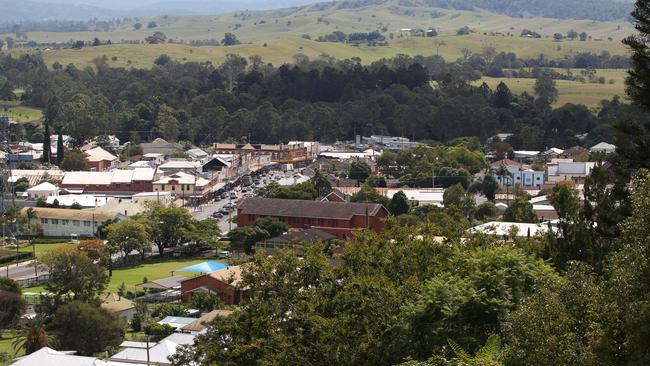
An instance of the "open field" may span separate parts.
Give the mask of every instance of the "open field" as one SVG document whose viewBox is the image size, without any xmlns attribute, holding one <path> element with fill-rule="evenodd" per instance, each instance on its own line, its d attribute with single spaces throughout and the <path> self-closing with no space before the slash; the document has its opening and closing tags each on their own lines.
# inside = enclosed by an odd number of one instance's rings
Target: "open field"
<svg viewBox="0 0 650 366">
<path fill-rule="evenodd" d="M 40 120 L 43 116 L 43 112 L 39 109 L 17 105 L 14 106 L 14 101 L 8 102 L 12 104 L 5 104 L 5 102 L 0 101 L 0 115 L 6 115 L 17 122 L 22 123 L 31 122 Z"/>
<path fill-rule="evenodd" d="M 589 20 L 564 20 L 536 17 L 515 18 L 480 10 L 468 11 L 429 7 L 421 3 L 394 0 L 364 4 L 340 2 L 323 3 L 291 8 L 260 11 L 242 11 L 212 15 L 190 16 L 159 16 L 125 22 L 107 32 L 28 32 L 28 39 L 41 43 L 67 42 L 73 40 L 91 40 L 95 37 L 113 42 L 141 40 L 156 31 L 162 31 L 171 39 L 178 41 L 222 39 L 225 32 L 234 32 L 243 42 L 256 42 L 266 39 L 294 37 L 306 34 L 313 38 L 336 31 L 351 32 L 366 32 L 379 30 L 387 36 L 391 33 L 398 35 L 401 28 L 424 28 L 435 27 L 445 33 L 453 33 L 459 28 L 467 26 L 479 32 L 492 32 L 511 33 L 518 36 L 524 28 L 540 33 L 544 38 L 551 38 L 555 32 L 564 34 L 571 29 L 587 32 L 594 39 L 606 39 L 620 40 L 632 31 L 631 25 L 624 21 L 601 22 Z M 139 30 L 133 29 L 136 22 L 143 24 Z M 148 28 L 148 23 L 154 21 L 156 28 Z"/>
<path fill-rule="evenodd" d="M 591 107 L 597 107 L 602 99 L 610 99 L 616 95 L 625 98 L 625 90 L 624 80 L 627 72 L 623 70 L 597 70 L 597 77 L 604 76 L 608 81 L 604 84 L 588 83 L 583 83 L 575 81 L 561 80 L 556 80 L 559 97 L 555 105 L 560 106 L 568 103 L 579 104 L 584 104 Z M 474 85 L 479 85 L 484 81 L 494 90 L 500 82 L 506 83 L 513 94 L 520 94 L 525 91 L 533 95 L 533 88 L 535 83 L 535 79 L 513 78 L 501 78 L 483 77 L 482 79 L 474 83 Z M 579 70 L 573 70 L 574 74 L 579 74 Z M 608 83 L 612 80 L 613 84 Z"/>
<path fill-rule="evenodd" d="M 217 65 L 229 54 L 238 54 L 244 57 L 259 55 L 265 62 L 269 62 L 276 66 L 293 61 L 293 56 L 301 53 L 313 59 L 325 54 L 341 59 L 360 57 L 363 63 L 370 63 L 379 59 L 394 56 L 398 54 L 415 55 L 432 55 L 436 53 L 436 41 L 443 41 L 446 45 L 440 47 L 440 55 L 450 61 L 461 57 L 463 47 L 479 53 L 483 47 L 490 46 L 495 47 L 497 51 L 514 52 L 520 57 L 535 58 L 543 53 L 547 58 L 557 59 L 567 57 L 582 52 L 591 52 L 598 53 L 605 51 L 615 54 L 627 54 L 627 50 L 618 42 L 601 41 L 584 42 L 576 41 L 555 42 L 545 39 L 529 39 L 514 37 L 489 36 L 476 34 L 466 36 L 444 35 L 435 38 L 405 37 L 391 41 L 388 47 L 372 47 L 365 45 L 356 47 L 342 43 L 320 42 L 299 38 L 283 38 L 225 47 L 221 46 L 211 46 L 193 47 L 188 45 L 174 44 L 150 45 L 133 45 L 125 44 L 88 47 L 78 50 L 72 49 L 48 50 L 42 51 L 47 65 L 51 65 L 57 61 L 64 65 L 72 63 L 81 68 L 91 65 L 91 61 L 98 57 L 107 56 L 109 65 L 115 67 L 149 68 L 159 55 L 166 54 L 176 61 L 209 61 Z"/>
<path fill-rule="evenodd" d="M 158 279 L 171 276 L 173 271 L 183 267 L 199 263 L 209 259 L 201 258 L 199 259 L 170 259 L 149 261 L 145 263 L 125 268 L 121 268 L 113 270 L 113 275 L 110 280 L 107 291 L 115 293 L 123 282 L 126 286 L 127 290 L 132 291 L 136 290 L 135 285 L 142 283 L 143 278 L 146 277 L 150 280 Z M 28 292 L 35 293 L 45 291 L 43 286 L 39 286 L 24 289 L 24 292 Z M 197 274 L 196 273 L 188 272 L 173 273 L 191 277 Z"/>
</svg>

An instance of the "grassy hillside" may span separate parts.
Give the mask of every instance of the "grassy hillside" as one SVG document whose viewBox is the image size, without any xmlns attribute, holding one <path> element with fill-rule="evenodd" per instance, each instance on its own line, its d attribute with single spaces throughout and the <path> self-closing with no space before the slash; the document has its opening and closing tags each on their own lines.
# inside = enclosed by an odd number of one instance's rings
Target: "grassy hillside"
<svg viewBox="0 0 650 366">
<path fill-rule="evenodd" d="M 313 59 L 324 53 L 338 58 L 360 57 L 365 64 L 386 57 L 390 57 L 398 54 L 417 55 L 431 55 L 436 53 L 436 41 L 444 41 L 446 45 L 440 47 L 440 55 L 449 60 L 454 60 L 461 57 L 461 49 L 466 48 L 479 52 L 483 46 L 493 46 L 499 51 L 511 51 L 522 57 L 536 57 L 543 53 L 550 58 L 561 58 L 575 53 L 588 51 L 598 53 L 606 50 L 612 54 L 626 54 L 627 50 L 618 42 L 590 42 L 568 41 L 559 43 L 544 39 L 528 39 L 473 34 L 468 36 L 444 35 L 434 38 L 406 37 L 393 40 L 388 47 L 351 46 L 346 44 L 319 42 L 298 38 L 273 39 L 228 47 L 216 46 L 193 47 L 179 44 L 149 45 L 129 45 L 125 44 L 84 48 L 80 50 L 68 49 L 42 51 L 48 66 L 57 61 L 63 65 L 72 63 L 80 67 L 88 66 L 94 58 L 106 55 L 111 66 L 124 67 L 149 68 L 156 57 L 164 53 L 179 61 L 210 61 L 217 64 L 229 53 L 238 54 L 243 56 L 260 55 L 265 62 L 270 62 L 277 66 L 292 61 L 295 54 L 302 53 Z"/>
<path fill-rule="evenodd" d="M 587 32 L 594 39 L 606 39 L 620 40 L 632 31 L 631 24 L 621 21 L 600 22 L 589 20 L 563 20 L 534 17 L 511 17 L 483 11 L 454 10 L 430 7 L 418 1 L 387 0 L 362 6 L 353 2 L 330 2 L 285 9 L 262 11 L 247 11 L 205 16 L 164 16 L 141 19 L 142 29 L 136 31 L 132 28 L 136 21 L 121 24 L 118 28 L 110 32 L 38 32 L 28 33 L 29 39 L 38 42 L 63 42 L 71 40 L 91 40 L 95 37 L 115 43 L 124 40 L 142 40 L 155 31 L 162 31 L 171 39 L 179 41 L 214 39 L 222 40 L 224 32 L 233 32 L 244 42 L 254 42 L 266 39 L 293 37 L 308 34 L 313 38 L 339 30 L 347 33 L 380 30 L 387 36 L 391 33 L 397 36 L 402 28 L 438 28 L 444 33 L 452 33 L 465 25 L 480 32 L 494 32 L 511 33 L 518 36 L 523 29 L 530 29 L 550 39 L 555 32 L 564 34 L 571 29 Z M 157 28 L 148 29 L 147 24 L 152 21 L 156 22 Z"/>
<path fill-rule="evenodd" d="M 560 106 L 568 103 L 579 104 L 583 104 L 593 107 L 597 107 L 602 99 L 611 99 L 613 96 L 618 95 L 625 99 L 624 85 L 624 81 L 627 74 L 622 70 L 597 70 L 597 77 L 603 76 L 609 81 L 605 84 L 585 83 L 566 80 L 557 80 L 557 88 L 559 93 L 559 97 L 555 105 Z M 506 83 L 513 94 L 520 94 L 525 91 L 533 95 L 534 79 L 508 78 L 498 78 L 484 77 L 484 78 L 474 84 L 479 85 L 484 81 L 494 90 L 500 82 Z M 573 74 L 579 74 L 579 70 L 573 70 Z M 611 79 L 614 83 L 608 83 Z"/>
</svg>

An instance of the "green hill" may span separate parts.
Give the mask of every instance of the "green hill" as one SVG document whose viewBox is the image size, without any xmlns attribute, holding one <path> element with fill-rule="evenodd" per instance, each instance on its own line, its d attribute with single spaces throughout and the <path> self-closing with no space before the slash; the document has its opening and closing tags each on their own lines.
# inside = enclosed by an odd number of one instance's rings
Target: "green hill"
<svg viewBox="0 0 650 366">
<path fill-rule="evenodd" d="M 450 61 L 461 57 L 463 48 L 480 51 L 483 46 L 494 46 L 497 51 L 514 52 L 521 57 L 537 57 L 543 53 L 547 58 L 558 59 L 581 52 L 599 53 L 605 51 L 615 54 L 626 54 L 627 50 L 619 42 L 613 41 L 590 42 L 568 41 L 559 43 L 546 39 L 528 39 L 516 37 L 487 36 L 480 34 L 472 34 L 467 36 L 443 35 L 434 38 L 408 37 L 396 39 L 385 47 L 374 47 L 363 45 L 357 47 L 341 43 L 319 42 L 298 37 L 273 39 L 226 47 L 222 46 L 209 46 L 195 47 L 177 44 L 139 45 L 124 44 L 82 48 L 81 50 L 69 49 L 42 51 L 48 66 L 57 61 L 64 65 L 72 63 L 80 67 L 88 66 L 97 57 L 107 56 L 109 66 L 124 67 L 149 68 L 159 55 L 166 54 L 176 61 L 210 61 L 217 64 L 228 54 L 238 54 L 245 57 L 256 55 L 261 56 L 265 62 L 270 62 L 276 65 L 292 62 L 294 55 L 301 53 L 313 59 L 325 54 L 340 59 L 358 57 L 365 63 L 399 54 L 416 55 L 431 55 L 436 53 L 436 42 L 445 42 L 439 49 L 439 54 Z"/>
<path fill-rule="evenodd" d="M 154 17 L 122 23 L 110 32 L 40 32 L 28 33 L 28 38 L 39 43 L 62 42 L 73 40 L 91 40 L 95 37 L 113 42 L 130 41 L 141 41 L 155 31 L 163 31 L 169 39 L 181 42 L 196 40 L 222 39 L 225 32 L 234 32 L 242 42 L 253 42 L 262 40 L 300 36 L 306 34 L 313 38 L 336 31 L 351 32 L 368 32 L 378 30 L 388 37 L 392 34 L 397 36 L 402 28 L 436 28 L 443 33 L 451 34 L 461 27 L 467 26 L 479 32 L 499 32 L 519 36 L 523 29 L 529 29 L 540 34 L 545 38 L 551 38 L 555 32 L 564 34 L 571 29 L 581 32 L 586 32 L 594 39 L 609 39 L 620 40 L 632 31 L 631 25 L 624 21 L 564 20 L 534 17 L 512 17 L 481 10 L 457 10 L 429 6 L 426 0 L 379 0 L 381 1 L 330 2 L 291 8 L 263 11 L 245 11 L 223 14 L 200 16 L 168 16 Z M 157 24 L 157 28 L 147 29 L 146 24 L 153 21 Z M 133 30 L 136 22 L 146 25 L 139 30 Z"/>
</svg>

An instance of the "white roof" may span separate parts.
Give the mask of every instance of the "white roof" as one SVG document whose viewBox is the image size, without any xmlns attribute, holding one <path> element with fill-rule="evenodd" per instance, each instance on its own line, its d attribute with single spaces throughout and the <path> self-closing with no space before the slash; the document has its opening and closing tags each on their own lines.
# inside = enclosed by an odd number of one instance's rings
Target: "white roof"
<svg viewBox="0 0 650 366">
<path fill-rule="evenodd" d="M 164 157 L 164 154 L 160 153 L 147 153 L 143 155 L 143 158 L 155 158 Z"/>
<path fill-rule="evenodd" d="M 160 169 L 164 169 L 168 170 L 173 169 L 192 169 L 196 168 L 201 164 L 197 164 L 197 162 L 192 162 L 184 160 L 171 160 L 159 166 Z"/>
<path fill-rule="evenodd" d="M 425 190 L 411 189 L 388 189 L 386 195 L 390 199 L 392 199 L 393 195 L 402 190 L 407 197 L 410 201 L 426 202 L 433 202 L 438 204 L 442 204 L 443 200 L 444 192 L 440 191 Z"/>
<path fill-rule="evenodd" d="M 104 206 L 107 202 L 108 198 L 103 196 L 99 196 L 79 194 L 71 194 L 67 195 L 62 195 L 55 197 L 47 197 L 46 203 L 52 204 L 56 199 L 60 205 L 68 207 L 76 203 L 85 208 L 98 207 Z"/>
<path fill-rule="evenodd" d="M 557 148 L 553 147 L 555 148 L 551 148 L 544 153 L 549 154 L 554 154 L 559 155 L 563 153 L 564 151 L 564 150 Z"/>
<path fill-rule="evenodd" d="M 154 184 L 168 184 L 172 180 L 178 181 L 178 184 L 196 184 L 197 187 L 205 186 L 205 185 L 209 184 L 209 181 L 203 178 L 194 176 L 194 175 L 183 172 L 179 172 L 166 176 L 161 177 L 159 180 L 154 182 Z"/>
<path fill-rule="evenodd" d="M 548 233 L 549 227 L 549 223 L 537 224 L 525 223 L 505 222 L 493 221 L 470 228 L 467 232 L 474 233 L 480 233 L 501 236 L 511 234 L 513 228 L 517 228 L 517 236 L 522 237 L 526 237 L 530 233 L 531 237 L 536 236 L 540 236 Z M 553 232 L 557 232 L 557 226 L 550 225 Z"/>
<path fill-rule="evenodd" d="M 48 182 L 44 182 L 28 189 L 27 188 L 27 192 L 47 192 L 58 191 L 58 187 Z"/>
<path fill-rule="evenodd" d="M 548 201 L 549 199 L 549 197 L 545 195 L 537 197 L 535 197 L 531 198 L 529 201 L 530 203 L 535 204 L 541 202 Z"/>
<path fill-rule="evenodd" d="M 534 157 L 538 155 L 539 155 L 540 151 L 534 151 L 520 150 L 516 150 L 518 151 L 514 151 L 515 156 L 521 156 Z"/>
<path fill-rule="evenodd" d="M 208 153 L 199 148 L 194 148 L 196 149 L 191 149 L 186 151 L 187 154 L 194 158 L 203 158 L 208 156 Z"/>
<path fill-rule="evenodd" d="M 534 204 L 533 207 L 533 211 L 553 211 L 555 210 L 554 206 L 550 205 L 540 204 Z"/>
<path fill-rule="evenodd" d="M 87 156 L 87 160 L 90 162 L 108 161 L 112 161 L 117 160 L 117 157 L 109 152 L 100 147 L 95 147 L 95 148 L 85 151 L 85 153 Z"/>
<path fill-rule="evenodd" d="M 62 185 L 110 185 L 112 178 L 113 172 L 99 172 L 77 171 L 72 172 L 67 172 L 65 173 L 62 181 Z"/>
<path fill-rule="evenodd" d="M 174 333 L 149 348 L 149 358 L 151 363 L 166 364 L 166 365 L 170 364 L 168 357 L 175 354 L 178 346 L 183 345 L 190 345 L 194 343 L 194 335 L 188 334 Z M 145 345 L 144 349 L 139 343 L 133 347 L 124 346 L 125 348 L 120 352 L 112 356 L 110 359 L 116 361 L 122 361 L 130 363 L 146 363 L 147 359 L 147 350 Z"/>
<path fill-rule="evenodd" d="M 601 142 L 595 145 L 590 148 L 591 151 L 613 151 L 617 148 L 616 147 L 615 145 L 604 142 Z"/>
<path fill-rule="evenodd" d="M 151 168 L 135 168 L 137 169 L 123 170 L 117 169 L 106 172 L 90 172 L 86 171 L 70 172 L 66 172 L 63 178 L 62 185 L 109 185 L 114 182 L 117 183 L 129 183 L 132 181 L 148 181 L 152 180 L 155 174 L 155 169 Z"/>
<path fill-rule="evenodd" d="M 143 168 L 151 167 L 151 162 L 149 161 L 138 161 L 128 165 L 129 170 L 130 169 Z"/>
<path fill-rule="evenodd" d="M 117 362 L 100 360 L 94 357 L 87 357 L 74 355 L 69 352 L 62 352 L 46 347 L 45 347 L 29 355 L 20 358 L 11 365 L 20 366 L 127 366 L 128 364 Z"/>
</svg>

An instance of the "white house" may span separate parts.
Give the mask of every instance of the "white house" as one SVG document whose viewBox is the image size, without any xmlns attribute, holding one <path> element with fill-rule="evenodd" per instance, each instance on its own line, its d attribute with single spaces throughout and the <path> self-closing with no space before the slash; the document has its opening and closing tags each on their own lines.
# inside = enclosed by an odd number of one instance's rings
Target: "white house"
<svg viewBox="0 0 650 366">
<path fill-rule="evenodd" d="M 96 236 L 98 228 L 107 221 L 118 219 L 123 216 L 119 213 L 94 210 L 79 210 L 71 209 L 43 208 L 38 207 L 33 208 L 36 218 L 32 219 L 35 223 L 41 223 L 43 237 L 92 237 Z M 26 212 L 27 208 L 22 209 Z"/>
<path fill-rule="evenodd" d="M 572 181 L 576 183 L 584 182 L 585 178 L 590 175 L 596 163 L 592 162 L 563 162 L 559 162 L 554 164 L 552 163 L 547 165 L 547 181 L 552 184 L 564 181 Z"/>
<path fill-rule="evenodd" d="M 591 153 L 600 153 L 609 154 L 614 153 L 616 149 L 615 145 L 604 142 L 601 142 L 591 147 L 590 150 Z"/>
<path fill-rule="evenodd" d="M 110 357 L 110 361 L 121 362 L 132 364 L 145 364 L 167 365 L 171 365 L 171 361 L 169 361 L 169 357 L 175 354 L 179 346 L 186 345 L 192 345 L 194 342 L 195 335 L 189 334 L 175 333 L 154 344 L 150 344 L 143 342 L 132 342 L 126 341 L 121 344 L 122 351 Z"/>
<path fill-rule="evenodd" d="M 41 199 L 46 201 L 48 197 L 57 197 L 59 192 L 59 188 L 53 184 L 48 182 L 44 182 L 30 188 L 26 190 L 28 199 L 35 200 Z"/>
</svg>

